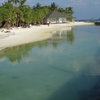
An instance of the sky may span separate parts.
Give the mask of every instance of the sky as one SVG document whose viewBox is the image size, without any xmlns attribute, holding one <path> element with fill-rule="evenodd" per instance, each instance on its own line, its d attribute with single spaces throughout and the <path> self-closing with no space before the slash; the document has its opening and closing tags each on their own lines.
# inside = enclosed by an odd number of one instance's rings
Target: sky
<svg viewBox="0 0 100 100">
<path fill-rule="evenodd" d="M 31 6 L 31 7 L 37 3 L 39 2 L 40 4 L 44 5 L 48 5 L 52 3 L 53 2 L 54 2 L 60 7 L 69 7 L 69 6 L 73 7 L 74 13 L 74 17 L 76 17 L 76 19 L 90 19 L 94 18 L 92 19 L 99 18 L 100 18 L 100 0 L 27 0 L 26 4 Z M 4 0 L 0 0 L 0 5 L 3 1 L 4 3 Z"/>
</svg>

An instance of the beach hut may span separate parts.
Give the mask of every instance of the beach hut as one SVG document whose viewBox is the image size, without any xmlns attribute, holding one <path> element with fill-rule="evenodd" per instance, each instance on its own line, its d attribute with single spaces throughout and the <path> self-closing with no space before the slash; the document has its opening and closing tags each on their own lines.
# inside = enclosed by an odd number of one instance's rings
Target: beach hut
<svg viewBox="0 0 100 100">
<path fill-rule="evenodd" d="M 47 15 L 44 19 L 44 24 L 49 24 L 47 23 L 55 24 L 60 23 L 64 23 L 68 22 L 67 17 L 69 17 L 65 14 L 67 13 L 63 13 L 56 11 L 54 11 L 48 14 Z"/>
</svg>

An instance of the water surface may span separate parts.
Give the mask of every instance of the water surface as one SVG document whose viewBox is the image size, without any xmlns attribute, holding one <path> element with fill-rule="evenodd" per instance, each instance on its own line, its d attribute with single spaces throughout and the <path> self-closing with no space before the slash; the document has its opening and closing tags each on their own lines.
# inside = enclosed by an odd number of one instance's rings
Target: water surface
<svg viewBox="0 0 100 100">
<path fill-rule="evenodd" d="M 91 25 L 89 26 L 81 26 L 73 27 L 72 30 L 68 31 L 64 30 L 62 31 L 57 31 L 50 39 L 43 41 L 35 43 L 27 44 L 15 47 L 5 49 L 5 50 L 0 51 L 0 100 L 99 100 L 100 98 L 100 45 L 100 27 Z"/>
</svg>

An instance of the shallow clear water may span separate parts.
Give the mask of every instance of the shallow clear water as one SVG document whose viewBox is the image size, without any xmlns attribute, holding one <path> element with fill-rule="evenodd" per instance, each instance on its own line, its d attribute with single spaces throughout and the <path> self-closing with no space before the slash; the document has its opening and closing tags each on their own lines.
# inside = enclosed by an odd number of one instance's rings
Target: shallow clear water
<svg viewBox="0 0 100 100">
<path fill-rule="evenodd" d="M 73 27 L 71 31 L 59 31 L 54 34 L 50 39 L 43 41 L 24 45 L 5 49 L 6 50 L 0 51 L 0 100 L 99 100 L 100 96 L 100 27 L 91 25 L 92 26 L 81 26 Z"/>
</svg>

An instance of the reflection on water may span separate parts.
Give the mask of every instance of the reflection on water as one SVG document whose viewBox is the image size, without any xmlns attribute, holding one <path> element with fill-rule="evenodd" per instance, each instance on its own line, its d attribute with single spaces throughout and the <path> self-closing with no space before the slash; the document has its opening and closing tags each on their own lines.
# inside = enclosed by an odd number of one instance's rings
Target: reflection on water
<svg viewBox="0 0 100 100">
<path fill-rule="evenodd" d="M 55 32 L 51 38 L 47 40 L 35 43 L 27 44 L 15 47 L 10 48 L 6 48 L 5 50 L 0 51 L 0 100 L 99 100 L 100 94 L 100 28 L 95 26 L 78 26 L 80 27 L 75 27 L 71 30 L 69 31 L 63 30 Z"/>
<path fill-rule="evenodd" d="M 59 31 L 58 31 L 55 33 L 53 35 L 50 39 L 43 41 L 35 43 L 27 44 L 26 44 L 19 46 L 8 48 L 1 51 L 0 52 L 0 59 L 2 59 L 4 57 L 8 58 L 11 62 L 20 62 L 23 57 L 23 56 L 27 56 L 29 51 L 33 50 L 32 49 L 32 48 L 37 47 L 42 48 L 43 47 L 47 47 L 45 46 L 52 45 L 54 48 L 58 47 L 56 46 L 60 44 L 59 43 L 64 41 L 69 42 L 71 42 L 71 44 L 74 40 L 74 35 L 73 30 L 67 30 L 69 31 L 63 30 Z"/>
</svg>

